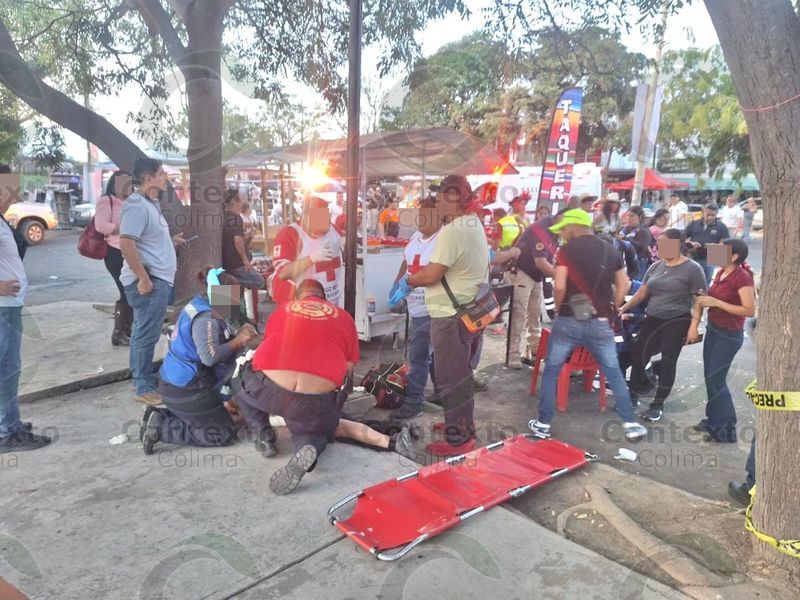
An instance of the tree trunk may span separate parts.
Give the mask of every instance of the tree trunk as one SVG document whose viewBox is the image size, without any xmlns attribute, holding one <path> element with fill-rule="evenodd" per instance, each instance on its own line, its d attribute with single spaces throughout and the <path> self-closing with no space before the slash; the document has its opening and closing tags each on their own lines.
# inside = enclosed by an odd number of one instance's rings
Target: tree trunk
<svg viewBox="0 0 800 600">
<path fill-rule="evenodd" d="M 105 119 L 46 84 L 22 59 L 5 24 L 0 20 L 0 82 L 8 88 L 11 92 L 38 112 L 61 126 L 96 145 L 120 168 L 130 171 L 135 160 L 146 156 L 132 141 Z"/>
<path fill-rule="evenodd" d="M 184 17 L 188 40 L 187 52 L 178 64 L 186 80 L 189 138 L 187 157 L 189 162 L 191 207 L 185 223 L 175 222 L 176 229 L 187 235 L 199 235 L 200 239 L 194 242 L 186 249 L 179 252 L 179 265 L 176 283 L 176 298 L 190 296 L 197 288 L 195 274 L 206 265 L 221 266 L 221 235 L 223 219 L 223 201 L 225 189 L 224 172 L 222 165 L 222 142 L 223 106 L 221 80 L 221 56 L 223 25 L 226 9 L 221 2 L 195 2 L 190 5 Z"/>
<path fill-rule="evenodd" d="M 797 209 L 800 187 L 800 99 L 773 109 L 745 112 L 754 164 L 764 200 L 764 237 L 763 264 L 757 335 L 759 389 L 777 391 L 800 391 L 800 312 L 798 302 L 800 291 L 800 213 Z M 771 107 L 800 92 L 800 20 L 789 0 L 705 0 L 733 78 L 741 104 L 745 109 Z M 800 539 L 800 512 L 796 503 L 800 495 L 800 412 L 758 411 L 756 467 L 757 494 L 753 520 L 756 529 L 778 539 Z M 800 580 L 800 561 L 778 552 L 771 545 L 754 539 L 755 556 L 776 565 Z"/>
</svg>

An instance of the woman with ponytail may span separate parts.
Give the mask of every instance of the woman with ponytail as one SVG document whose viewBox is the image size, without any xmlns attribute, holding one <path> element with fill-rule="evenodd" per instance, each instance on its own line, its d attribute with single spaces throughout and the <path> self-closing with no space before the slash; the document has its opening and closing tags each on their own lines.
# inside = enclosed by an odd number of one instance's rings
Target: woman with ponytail
<svg viewBox="0 0 800 600">
<path fill-rule="evenodd" d="M 737 419 L 734 405 L 726 379 L 733 360 L 743 343 L 745 318 L 755 315 L 755 294 L 753 273 L 746 261 L 748 254 L 748 246 L 742 239 L 731 238 L 721 242 L 728 247 L 727 264 L 717 270 L 707 295 L 699 296 L 696 301 L 692 326 L 696 328 L 704 308 L 708 308 L 708 323 L 704 340 L 703 356 L 707 395 L 706 418 L 694 428 L 705 432 L 714 441 L 722 443 L 735 443 L 737 439 L 736 425 Z"/>
</svg>

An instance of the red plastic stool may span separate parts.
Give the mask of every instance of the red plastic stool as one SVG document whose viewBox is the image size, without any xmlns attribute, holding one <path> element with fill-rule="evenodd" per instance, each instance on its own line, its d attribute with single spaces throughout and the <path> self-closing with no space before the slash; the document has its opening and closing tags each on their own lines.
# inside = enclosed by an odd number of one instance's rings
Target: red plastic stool
<svg viewBox="0 0 800 600">
<path fill-rule="evenodd" d="M 606 380 L 604 375 L 589 351 L 583 347 L 578 347 L 572 353 L 569 359 L 560 372 L 557 387 L 557 409 L 562 412 L 567 410 L 569 386 L 571 373 L 576 370 L 583 370 L 584 391 L 591 391 L 594 377 L 596 373 L 600 372 L 599 406 L 601 411 L 605 411 L 607 407 L 606 398 Z"/>
<path fill-rule="evenodd" d="M 544 327 L 541 330 L 540 340 L 535 355 L 531 381 L 530 393 L 533 395 L 535 393 L 542 361 L 546 358 L 547 352 L 547 348 L 551 329 Z"/>
</svg>

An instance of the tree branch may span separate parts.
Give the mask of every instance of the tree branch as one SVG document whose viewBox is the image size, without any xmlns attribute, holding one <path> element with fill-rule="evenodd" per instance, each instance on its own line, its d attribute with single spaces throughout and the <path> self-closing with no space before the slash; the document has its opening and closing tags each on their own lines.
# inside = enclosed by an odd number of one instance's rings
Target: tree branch
<svg viewBox="0 0 800 600">
<path fill-rule="evenodd" d="M 122 168 L 130 169 L 135 160 L 147 156 L 131 140 L 104 118 L 87 109 L 60 92 L 47 85 L 23 60 L 4 22 L 0 20 L 0 81 L 12 93 L 39 113 L 94 144 L 103 150 L 115 164 Z"/>
<path fill-rule="evenodd" d="M 161 37 L 165 44 L 171 57 L 175 63 L 179 63 L 184 57 L 187 51 L 172 23 L 170 16 L 164 9 L 159 0 L 129 0 L 129 5 L 140 13 L 145 22 L 150 29 Z M 190 2 L 181 2 L 181 8 L 187 8 Z"/>
</svg>

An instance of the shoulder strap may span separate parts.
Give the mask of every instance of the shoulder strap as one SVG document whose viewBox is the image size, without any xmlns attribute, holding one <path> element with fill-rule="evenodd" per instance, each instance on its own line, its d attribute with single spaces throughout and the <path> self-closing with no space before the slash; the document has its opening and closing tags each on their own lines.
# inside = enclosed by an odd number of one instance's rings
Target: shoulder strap
<svg viewBox="0 0 800 600">
<path fill-rule="evenodd" d="M 441 282 L 444 289 L 456 310 L 461 310 L 461 305 L 457 301 L 449 285 L 446 280 L 446 277 L 443 276 Z"/>
</svg>

